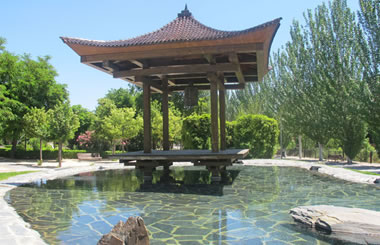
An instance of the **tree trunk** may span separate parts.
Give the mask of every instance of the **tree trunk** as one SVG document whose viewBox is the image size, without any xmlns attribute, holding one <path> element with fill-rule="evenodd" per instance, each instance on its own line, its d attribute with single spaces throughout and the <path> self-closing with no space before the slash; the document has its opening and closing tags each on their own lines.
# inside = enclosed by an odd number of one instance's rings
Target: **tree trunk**
<svg viewBox="0 0 380 245">
<path fill-rule="evenodd" d="M 58 152 L 58 157 L 59 163 L 59 167 L 62 167 L 62 142 L 59 142 L 58 145 L 58 149 L 59 147 Z"/>
<path fill-rule="evenodd" d="M 17 140 L 15 139 L 13 139 L 12 142 L 12 146 L 11 151 L 10 158 L 13 158 L 11 159 L 15 158 L 17 144 Z"/>
<path fill-rule="evenodd" d="M 352 164 L 352 159 L 351 158 L 347 156 L 347 164 Z"/>
<path fill-rule="evenodd" d="M 40 137 L 40 163 L 41 165 L 43 161 L 42 156 L 42 140 Z"/>
<path fill-rule="evenodd" d="M 299 150 L 299 159 L 302 159 L 302 136 L 300 135 L 298 136 Z"/>
<path fill-rule="evenodd" d="M 282 124 L 280 120 L 280 142 L 281 152 L 280 154 L 281 160 L 284 156 L 283 141 L 283 137 L 282 130 L 283 132 L 282 128 Z"/>
<path fill-rule="evenodd" d="M 319 150 L 319 161 L 323 161 L 323 145 L 318 142 Z"/>
<path fill-rule="evenodd" d="M 113 156 L 115 153 L 116 148 L 116 144 L 113 144 L 112 153 Z"/>
</svg>

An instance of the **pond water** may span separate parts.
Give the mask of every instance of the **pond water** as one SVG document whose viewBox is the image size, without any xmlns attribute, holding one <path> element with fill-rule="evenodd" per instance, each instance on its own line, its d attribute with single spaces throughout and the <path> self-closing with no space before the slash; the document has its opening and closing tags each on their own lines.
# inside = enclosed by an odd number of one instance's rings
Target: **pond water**
<svg viewBox="0 0 380 245">
<path fill-rule="evenodd" d="M 380 189 L 376 187 L 351 183 L 296 168 L 235 166 L 228 169 L 228 173 L 219 184 L 211 183 L 210 173 L 200 168 L 173 168 L 168 176 L 159 170 L 154 172 L 153 184 L 143 184 L 143 176 L 136 170 L 111 170 L 88 173 L 49 181 L 41 181 L 16 188 L 7 193 L 6 199 L 33 229 L 39 231 L 45 241 L 50 244 L 96 244 L 102 235 L 109 232 L 120 219 L 124 221 L 130 216 L 142 216 L 150 234 L 151 244 L 327 244 L 334 243 L 321 235 L 314 235 L 293 222 L 288 213 L 291 208 L 302 205 L 311 205 L 326 204 L 350 207 L 365 208 L 380 211 Z"/>
</svg>

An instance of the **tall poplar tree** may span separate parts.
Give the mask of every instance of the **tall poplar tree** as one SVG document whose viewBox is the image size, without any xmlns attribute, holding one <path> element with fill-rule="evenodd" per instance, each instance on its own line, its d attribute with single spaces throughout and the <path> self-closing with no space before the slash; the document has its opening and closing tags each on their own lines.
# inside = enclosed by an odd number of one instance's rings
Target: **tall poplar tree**
<svg viewBox="0 0 380 245">
<path fill-rule="evenodd" d="M 369 107 L 367 118 L 369 125 L 369 129 L 372 140 L 376 147 L 378 153 L 380 153 L 380 0 L 360 0 L 360 11 L 358 11 L 359 21 L 362 30 L 358 34 L 359 36 L 360 46 L 362 50 L 361 60 L 364 66 L 364 78 L 368 85 L 371 93 L 368 101 Z"/>
</svg>

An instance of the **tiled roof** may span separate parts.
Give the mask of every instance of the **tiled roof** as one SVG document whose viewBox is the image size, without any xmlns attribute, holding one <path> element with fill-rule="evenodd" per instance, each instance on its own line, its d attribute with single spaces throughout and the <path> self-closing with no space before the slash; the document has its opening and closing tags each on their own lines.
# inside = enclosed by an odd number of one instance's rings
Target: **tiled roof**
<svg viewBox="0 0 380 245">
<path fill-rule="evenodd" d="M 147 45 L 176 42 L 196 41 L 207 40 L 213 40 L 229 38 L 261 29 L 265 27 L 279 22 L 282 18 L 279 18 L 255 27 L 240 31 L 223 31 L 214 29 L 206 26 L 197 21 L 187 9 L 187 7 L 180 13 L 179 13 L 177 18 L 157 31 L 153 32 L 130 39 L 111 41 L 91 40 L 79 38 L 60 37 L 65 43 L 104 47 L 121 47 Z"/>
</svg>

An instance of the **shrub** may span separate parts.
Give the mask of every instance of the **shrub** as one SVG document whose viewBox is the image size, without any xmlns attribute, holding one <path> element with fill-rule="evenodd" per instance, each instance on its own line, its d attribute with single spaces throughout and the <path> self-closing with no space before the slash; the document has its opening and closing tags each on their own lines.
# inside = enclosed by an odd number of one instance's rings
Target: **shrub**
<svg viewBox="0 0 380 245">
<path fill-rule="evenodd" d="M 236 126 L 236 121 L 226 121 L 226 142 L 227 148 L 235 148 L 234 141 L 234 129 Z"/>
<path fill-rule="evenodd" d="M 362 149 L 367 133 L 367 128 L 365 124 L 360 120 L 350 120 L 347 124 L 347 129 L 343 131 L 348 132 L 342 137 L 341 141 L 343 146 L 342 147 L 344 152 L 347 156 L 349 158 L 348 161 L 350 163 Z"/>
<path fill-rule="evenodd" d="M 15 158 L 18 159 L 39 159 L 39 150 L 34 150 L 30 151 L 20 150 L 18 149 L 15 154 Z M 84 153 L 87 151 L 83 150 L 63 150 L 62 155 L 63 158 L 70 159 L 76 159 L 77 157 L 77 153 Z M 43 155 L 45 160 L 54 160 L 58 158 L 58 149 L 54 149 L 52 150 L 43 150 Z M 0 149 L 0 156 L 3 157 L 10 157 L 10 149 Z"/>
<path fill-rule="evenodd" d="M 209 149 L 210 145 L 211 131 L 210 133 L 211 121 L 209 114 L 198 115 L 196 114 L 192 114 L 184 119 L 182 129 L 182 140 L 184 149 Z"/>
<path fill-rule="evenodd" d="M 279 133 L 278 124 L 276 120 L 263 115 L 245 115 L 238 118 L 235 125 L 234 130 L 234 143 L 235 147 L 240 148 L 249 148 L 250 152 L 249 156 L 255 158 L 272 158 L 275 152 L 275 147 L 277 143 Z"/>
<path fill-rule="evenodd" d="M 370 139 L 366 138 L 363 144 L 363 146 L 359 153 L 356 156 L 354 160 L 357 160 L 363 162 L 369 162 L 370 152 L 375 153 L 376 150 L 375 149 L 369 142 L 369 140 Z"/>
</svg>

